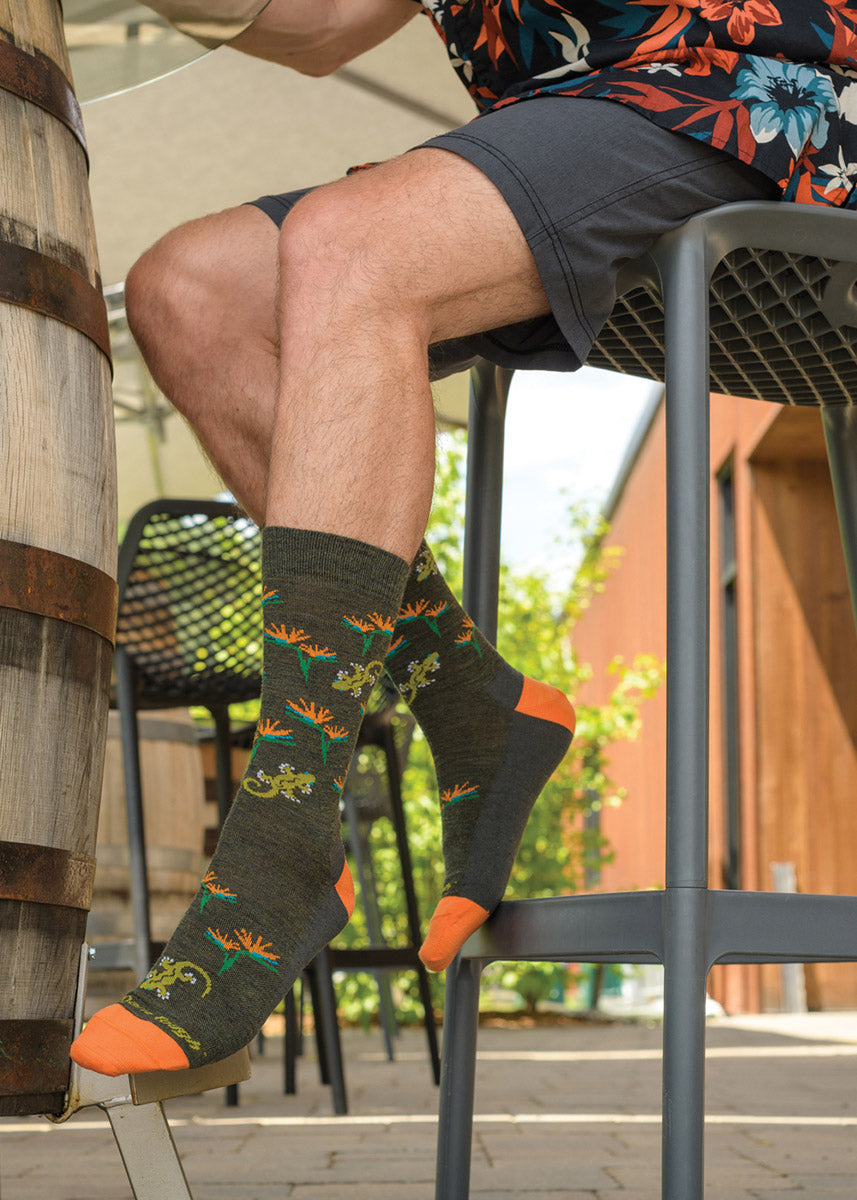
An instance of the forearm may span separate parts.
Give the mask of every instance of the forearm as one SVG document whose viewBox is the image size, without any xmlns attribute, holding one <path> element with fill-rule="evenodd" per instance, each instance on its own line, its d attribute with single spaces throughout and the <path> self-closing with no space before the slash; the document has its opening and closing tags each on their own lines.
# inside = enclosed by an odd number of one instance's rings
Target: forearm
<svg viewBox="0 0 857 1200">
<path fill-rule="evenodd" d="M 288 66 L 304 74 L 318 76 L 330 74 L 344 64 L 390 37 L 420 11 L 419 4 L 411 0 L 271 0 L 248 28 L 230 43 L 231 47 L 244 53 Z"/>
<path fill-rule="evenodd" d="M 416 0 L 147 0 L 148 4 L 177 28 L 210 47 L 225 44 L 244 53 L 284 65 L 308 75 L 325 75 L 388 38 L 421 10 Z"/>
</svg>

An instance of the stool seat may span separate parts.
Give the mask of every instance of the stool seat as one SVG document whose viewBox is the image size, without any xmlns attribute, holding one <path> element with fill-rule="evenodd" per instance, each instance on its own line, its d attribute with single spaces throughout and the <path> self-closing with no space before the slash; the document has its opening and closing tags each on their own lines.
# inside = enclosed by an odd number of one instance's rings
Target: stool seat
<svg viewBox="0 0 857 1200">
<path fill-rule="evenodd" d="M 480 971 L 491 960 L 536 961 L 655 962 L 664 965 L 662 1200 L 703 1200 L 704 1069 L 706 978 L 715 962 L 857 961 L 857 896 L 789 895 L 708 889 L 709 581 L 709 390 L 821 408 L 853 605 L 857 613 L 857 413 L 851 402 L 857 391 L 857 213 L 806 205 L 747 202 L 700 213 L 658 241 L 648 255 L 621 270 L 618 301 L 588 360 L 590 365 L 661 379 L 666 383 L 667 549 L 667 692 L 666 877 L 664 890 L 503 902 L 448 969 L 438 1146 L 437 1200 L 468 1200 Z M 482 364 L 473 373 L 469 430 L 464 603 L 488 637 L 496 636 L 504 418 L 511 373 Z"/>
<path fill-rule="evenodd" d="M 587 365 L 664 381 L 664 311 L 658 264 L 678 237 L 685 247 L 697 238 L 711 273 L 709 288 L 710 318 L 709 369 L 711 389 L 720 393 L 801 406 L 851 405 L 857 392 L 857 357 L 853 327 L 857 324 L 857 262 L 839 256 L 857 255 L 853 247 L 856 214 L 833 209 L 818 210 L 815 206 L 750 202 L 724 206 L 693 218 L 680 230 L 663 238 L 656 251 L 623 268 L 618 279 L 619 298 L 588 359 Z"/>
</svg>

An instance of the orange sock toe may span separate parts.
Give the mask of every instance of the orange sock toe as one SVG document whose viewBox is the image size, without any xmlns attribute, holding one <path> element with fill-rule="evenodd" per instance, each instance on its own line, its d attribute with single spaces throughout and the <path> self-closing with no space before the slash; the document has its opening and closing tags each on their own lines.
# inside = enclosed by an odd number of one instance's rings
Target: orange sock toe
<svg viewBox="0 0 857 1200">
<path fill-rule="evenodd" d="M 165 1070 L 176 1070 L 189 1068 L 189 1062 L 181 1047 L 165 1032 L 153 1023 L 136 1017 L 119 1004 L 113 1004 L 95 1014 L 71 1047 L 71 1058 L 84 1068 L 110 1076 Z"/>
<path fill-rule="evenodd" d="M 427 936 L 418 955 L 428 969 L 437 972 L 446 968 L 452 961 L 465 942 L 485 921 L 490 914 L 485 908 L 466 898 L 454 896 L 449 896 L 441 899 L 431 919 Z"/>
</svg>

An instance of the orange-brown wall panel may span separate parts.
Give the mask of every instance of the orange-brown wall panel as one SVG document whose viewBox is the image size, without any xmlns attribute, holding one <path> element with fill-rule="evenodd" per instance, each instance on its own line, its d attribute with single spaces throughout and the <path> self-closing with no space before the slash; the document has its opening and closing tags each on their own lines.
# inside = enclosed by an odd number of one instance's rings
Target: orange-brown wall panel
<svg viewBox="0 0 857 1200">
<path fill-rule="evenodd" d="M 759 805 L 759 866 L 761 887 L 771 888 L 770 864 L 783 861 L 795 863 L 798 889 L 805 892 L 857 893 L 857 686 L 857 637 L 854 633 L 844 565 L 828 471 L 824 461 L 759 462 L 753 471 L 756 497 L 754 543 L 757 766 Z M 857 997 L 857 965 L 833 967 L 821 964 L 806 968 L 810 1001 L 828 1008 L 851 1005 Z M 775 971 L 764 972 L 764 1002 L 775 1005 L 779 997 L 779 981 Z"/>
<path fill-rule="evenodd" d="M 712 401 L 711 436 L 712 569 L 710 885 L 722 887 L 725 850 L 724 764 L 721 680 L 722 648 L 718 471 L 732 460 L 736 529 L 742 864 L 742 887 L 771 889 L 771 861 L 795 861 L 801 890 L 857 893 L 857 760 L 857 651 L 818 414 L 716 395 Z M 576 636 L 578 652 L 594 669 L 586 698 L 603 700 L 612 686 L 606 665 L 617 652 L 629 660 L 637 653 L 666 654 L 664 411 L 655 418 L 613 516 L 611 543 L 625 548 L 623 563 L 580 623 Z M 603 813 L 602 827 L 617 856 L 602 876 L 603 891 L 662 885 L 664 875 L 665 691 L 644 705 L 642 737 L 610 749 L 610 775 L 629 792 L 624 805 Z M 780 1001 L 780 968 L 749 966 L 716 967 L 709 988 L 731 1012 L 777 1006 Z M 857 966 L 807 967 L 809 1002 L 828 1007 L 857 1004 Z"/>
<path fill-rule="evenodd" d="M 657 416 L 614 517 L 609 543 L 624 548 L 621 563 L 578 627 L 575 638 L 578 654 L 594 670 L 583 699 L 603 702 L 615 685 L 615 677 L 608 673 L 609 662 L 618 654 L 629 662 L 640 652 L 664 657 L 666 636 L 664 523 L 665 513 L 664 428 L 662 410 Z M 604 869 L 600 890 L 610 891 L 664 885 L 664 812 L 665 703 L 663 689 L 658 696 L 642 705 L 643 734 L 636 742 L 619 742 L 609 749 L 608 775 L 629 792 L 620 808 L 606 808 L 602 813 L 602 830 L 615 853 L 615 861 Z"/>
</svg>

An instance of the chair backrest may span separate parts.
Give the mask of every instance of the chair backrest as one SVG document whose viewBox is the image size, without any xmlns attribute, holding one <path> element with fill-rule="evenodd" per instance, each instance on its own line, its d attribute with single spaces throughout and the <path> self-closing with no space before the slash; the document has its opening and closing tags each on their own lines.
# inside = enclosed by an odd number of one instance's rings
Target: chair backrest
<svg viewBox="0 0 857 1200">
<path fill-rule="evenodd" d="M 714 268 L 710 286 L 710 374 L 712 391 L 794 405 L 848 405 L 857 397 L 857 250 L 852 250 L 844 262 L 790 250 L 746 248 L 765 244 L 748 229 L 746 247 L 731 248 Z M 645 258 L 626 268 L 619 278 L 620 297 L 589 358 L 588 365 L 663 380 L 664 346 L 664 317 L 654 262 Z M 778 227 L 805 225 L 845 227 L 857 246 L 857 213 L 832 210 L 800 212 L 809 206 L 751 202 L 726 206 L 691 219 L 701 227 L 733 222 L 740 238 L 743 224 L 763 224 L 766 234 L 776 235 Z M 807 244 L 801 227 L 790 244 Z"/>
<path fill-rule="evenodd" d="M 125 649 L 135 666 L 138 698 L 143 704 L 197 704 L 210 707 L 257 697 L 260 689 L 262 657 L 260 534 L 257 526 L 232 503 L 159 499 L 141 508 L 132 519 L 120 548 L 117 643 Z"/>
</svg>

